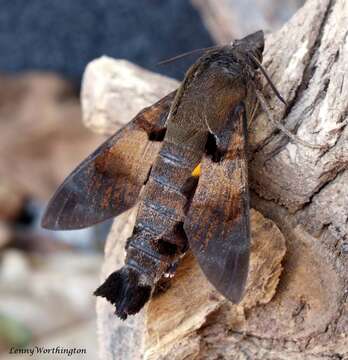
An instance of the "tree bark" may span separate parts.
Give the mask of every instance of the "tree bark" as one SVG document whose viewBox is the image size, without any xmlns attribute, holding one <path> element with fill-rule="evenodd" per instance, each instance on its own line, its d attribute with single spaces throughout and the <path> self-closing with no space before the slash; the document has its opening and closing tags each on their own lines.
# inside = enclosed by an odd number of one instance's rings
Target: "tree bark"
<svg viewBox="0 0 348 360">
<path fill-rule="evenodd" d="M 113 307 L 100 298 L 97 303 L 100 350 L 101 359 L 322 359 L 348 359 L 348 270 L 348 170 L 348 81 L 344 78 L 348 72 L 348 3 L 344 0 L 309 0 L 281 30 L 267 37 L 263 64 L 289 105 L 285 109 L 264 84 L 274 116 L 300 137 L 311 143 L 326 145 L 324 150 L 311 149 L 291 142 L 269 122 L 265 114 L 260 113 L 250 128 L 250 185 L 252 193 L 252 245 L 251 266 L 245 299 L 238 305 L 231 304 L 214 291 L 202 274 L 193 257 L 189 254 L 184 258 L 168 291 L 152 299 L 144 311 L 122 323 L 113 314 Z M 175 81 L 142 70 L 129 63 L 104 58 L 91 63 L 86 70 L 82 92 L 82 101 L 86 125 L 108 134 L 134 115 L 132 104 L 148 105 L 177 86 Z M 106 245 L 103 278 L 123 264 L 125 240 L 132 231 L 136 208 L 116 219 Z M 123 106 L 122 115 L 115 110 L 115 99 Z M 120 87 L 118 74 L 127 74 L 126 81 Z"/>
</svg>

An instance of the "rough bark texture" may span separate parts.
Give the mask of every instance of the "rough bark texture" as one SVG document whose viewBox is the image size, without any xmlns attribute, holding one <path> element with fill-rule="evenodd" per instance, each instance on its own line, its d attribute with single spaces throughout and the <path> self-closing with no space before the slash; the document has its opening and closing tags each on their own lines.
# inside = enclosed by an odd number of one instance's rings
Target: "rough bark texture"
<svg viewBox="0 0 348 360">
<path fill-rule="evenodd" d="M 250 129 L 251 155 L 250 167 L 253 211 L 252 216 L 252 257 L 246 297 L 239 306 L 231 305 L 214 291 L 201 273 L 193 257 L 189 253 L 183 260 L 169 290 L 153 299 L 141 314 L 124 322 L 119 321 L 112 313 L 112 307 L 101 299 L 97 304 L 101 359 L 320 359 L 348 359 L 348 314 L 347 310 L 348 256 L 348 171 L 348 116 L 348 83 L 345 77 L 348 71 L 348 3 L 344 0 L 309 0 L 284 28 L 267 38 L 264 64 L 273 80 L 290 105 L 286 109 L 268 92 L 274 115 L 302 138 L 313 143 L 327 145 L 326 149 L 314 150 L 289 142 L 288 138 L 274 128 L 261 112 Z M 97 66 L 103 67 L 103 58 L 87 68 L 82 94 L 97 92 L 90 80 L 91 72 L 98 82 L 101 77 L 106 85 L 100 91 L 98 97 L 91 95 L 82 99 L 88 125 L 108 133 L 119 120 L 119 114 L 113 111 L 115 104 L 105 101 L 110 95 L 110 89 L 118 95 L 118 101 L 126 107 L 135 101 L 144 100 L 143 106 L 161 96 L 177 85 L 171 80 L 141 72 L 129 73 L 134 66 L 108 59 L 107 70 L 98 74 Z M 123 263 L 123 243 L 131 231 L 135 210 L 131 214 L 127 213 L 116 219 L 107 242 L 103 278 Z M 116 74 L 127 71 L 130 77 L 126 82 L 131 85 L 123 98 L 124 88 L 118 86 Z M 126 113 L 129 120 L 134 113 Z"/>
</svg>

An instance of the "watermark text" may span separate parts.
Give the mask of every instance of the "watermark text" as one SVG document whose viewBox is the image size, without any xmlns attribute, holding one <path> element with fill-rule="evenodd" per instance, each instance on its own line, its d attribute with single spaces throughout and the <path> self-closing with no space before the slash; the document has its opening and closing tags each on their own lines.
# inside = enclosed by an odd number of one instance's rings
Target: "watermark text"
<svg viewBox="0 0 348 360">
<path fill-rule="evenodd" d="M 51 354 L 58 355 L 70 356 L 77 355 L 82 355 L 87 354 L 87 349 L 85 348 L 74 348 L 76 347 L 71 348 L 58 346 L 52 347 L 36 346 L 31 347 L 21 348 L 11 347 L 9 350 L 9 354 L 14 355 L 22 355 L 33 356 L 37 354 L 47 355 Z"/>
</svg>

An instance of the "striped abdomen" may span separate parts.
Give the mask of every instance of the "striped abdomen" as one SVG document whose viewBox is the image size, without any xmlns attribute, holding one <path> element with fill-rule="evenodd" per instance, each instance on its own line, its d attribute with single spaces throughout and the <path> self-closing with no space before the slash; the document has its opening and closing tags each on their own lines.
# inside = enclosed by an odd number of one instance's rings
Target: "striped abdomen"
<svg viewBox="0 0 348 360">
<path fill-rule="evenodd" d="M 145 186 L 139 208 L 135 227 L 132 235 L 128 240 L 126 248 L 127 254 L 125 265 L 119 270 L 112 273 L 100 287 L 96 290 L 95 294 L 104 297 L 117 307 L 115 313 L 122 319 L 126 319 L 128 315 L 137 313 L 149 299 L 156 283 L 162 277 L 187 249 L 187 240 L 182 225 L 184 214 L 184 208 L 188 201 L 188 194 L 185 194 L 185 186 L 191 177 L 192 172 L 201 159 L 204 150 L 172 143 L 165 140 L 151 171 L 149 178 Z"/>
<path fill-rule="evenodd" d="M 134 234 L 128 243 L 126 264 L 137 267 L 146 274 L 154 285 L 167 269 L 184 251 L 187 247 L 186 238 L 181 227 L 184 216 L 184 209 L 188 199 L 183 190 L 194 169 L 201 159 L 202 152 L 185 146 L 164 141 L 162 148 L 152 169 L 140 203 Z"/>
</svg>

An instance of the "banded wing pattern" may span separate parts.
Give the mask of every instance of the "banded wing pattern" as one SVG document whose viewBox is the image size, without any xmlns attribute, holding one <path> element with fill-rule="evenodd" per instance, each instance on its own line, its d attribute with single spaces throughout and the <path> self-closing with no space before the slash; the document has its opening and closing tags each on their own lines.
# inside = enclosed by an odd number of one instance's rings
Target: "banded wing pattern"
<svg viewBox="0 0 348 360">
<path fill-rule="evenodd" d="M 249 197 L 247 173 L 247 129 L 246 118 L 243 110 L 234 114 L 231 118 L 232 124 L 227 150 L 222 160 L 215 162 L 208 156 L 204 156 L 201 167 L 201 173 L 195 193 L 184 224 L 184 228 L 191 248 L 208 280 L 214 285 L 217 290 L 234 303 L 238 303 L 242 297 L 248 272 L 250 235 L 249 214 Z"/>
<path fill-rule="evenodd" d="M 58 189 L 48 204 L 41 225 L 46 228 L 56 230 L 79 229 L 101 222 L 111 217 L 116 216 L 135 205 L 141 189 L 147 178 L 153 162 L 156 157 L 160 147 L 159 139 L 163 138 L 165 131 L 165 123 L 175 92 L 172 92 L 153 105 L 143 110 L 130 122 L 108 139 L 88 157 L 69 175 Z"/>
</svg>

